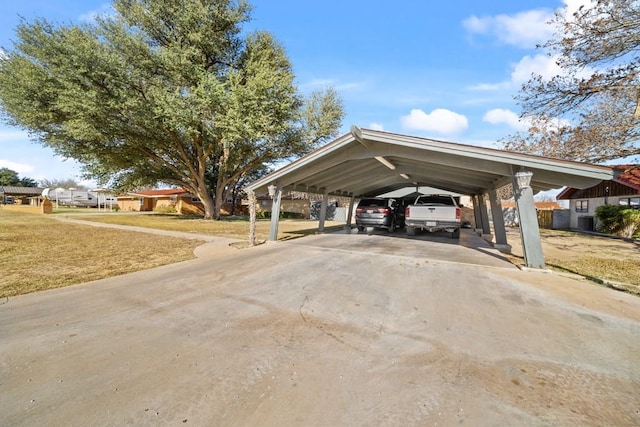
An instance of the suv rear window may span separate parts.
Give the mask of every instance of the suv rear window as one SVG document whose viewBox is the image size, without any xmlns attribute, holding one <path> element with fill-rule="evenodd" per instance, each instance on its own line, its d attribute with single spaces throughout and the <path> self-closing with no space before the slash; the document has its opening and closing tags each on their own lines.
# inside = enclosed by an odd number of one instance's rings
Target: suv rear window
<svg viewBox="0 0 640 427">
<path fill-rule="evenodd" d="M 387 205 L 387 201 L 383 199 L 363 199 L 358 203 L 358 207 L 386 207 Z"/>
<path fill-rule="evenodd" d="M 418 205 L 439 205 L 452 206 L 454 203 L 451 197 L 443 196 L 426 196 L 424 197 L 420 197 L 417 202 Z"/>
</svg>

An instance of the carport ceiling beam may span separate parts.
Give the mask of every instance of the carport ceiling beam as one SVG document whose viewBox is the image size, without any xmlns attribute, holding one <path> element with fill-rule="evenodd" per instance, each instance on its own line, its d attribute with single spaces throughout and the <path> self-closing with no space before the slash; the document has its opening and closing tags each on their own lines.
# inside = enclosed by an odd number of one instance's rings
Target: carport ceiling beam
<svg viewBox="0 0 640 427">
<path fill-rule="evenodd" d="M 477 159 L 467 156 L 456 156 L 449 154 L 437 152 L 429 152 L 412 149 L 405 147 L 378 147 L 361 154 L 362 158 L 382 157 L 408 159 L 432 165 L 446 166 L 506 176 L 510 176 L 511 172 L 510 165 L 493 161 Z"/>
<path fill-rule="evenodd" d="M 421 181 L 428 180 L 436 180 L 444 182 L 450 182 L 453 184 L 459 184 L 466 185 L 470 187 L 479 187 L 488 188 L 492 183 L 494 181 L 491 176 L 485 176 L 481 178 L 476 176 L 467 176 L 466 171 L 458 170 L 450 170 L 447 172 L 438 173 L 438 171 L 433 171 L 429 168 L 417 169 L 411 168 L 403 169 L 402 172 L 406 172 L 410 174 L 413 180 Z"/>
<path fill-rule="evenodd" d="M 392 155 L 396 148 L 408 148 L 418 151 L 428 152 L 432 154 L 439 153 L 460 158 L 468 158 L 479 161 L 485 161 L 502 165 L 512 165 L 532 169 L 538 168 L 563 174 L 573 175 L 600 180 L 611 179 L 611 172 L 601 167 L 573 162 L 546 158 L 501 150 L 467 146 L 463 145 L 415 137 L 411 137 L 365 130 L 361 132 L 363 139 L 370 143 L 375 155 Z M 378 143 L 387 147 L 387 150 L 377 151 Z"/>
<path fill-rule="evenodd" d="M 313 176 L 313 180 L 316 185 L 327 185 L 331 182 L 349 182 L 353 177 L 373 173 L 375 169 L 380 169 L 380 166 L 374 162 L 364 162 L 347 162 L 339 167 L 330 168 L 323 172 Z"/>
</svg>

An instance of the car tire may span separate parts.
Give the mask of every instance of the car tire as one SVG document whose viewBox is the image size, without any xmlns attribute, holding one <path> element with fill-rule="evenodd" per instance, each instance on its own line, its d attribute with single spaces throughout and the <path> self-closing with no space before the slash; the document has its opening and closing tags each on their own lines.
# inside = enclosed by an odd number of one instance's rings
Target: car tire
<svg viewBox="0 0 640 427">
<path fill-rule="evenodd" d="M 451 238 L 454 239 L 459 239 L 460 237 L 460 228 L 456 228 L 451 234 Z"/>
<path fill-rule="evenodd" d="M 406 229 L 406 234 L 410 236 L 414 236 L 416 234 L 416 230 L 415 227 L 411 226 L 407 226 Z"/>
</svg>

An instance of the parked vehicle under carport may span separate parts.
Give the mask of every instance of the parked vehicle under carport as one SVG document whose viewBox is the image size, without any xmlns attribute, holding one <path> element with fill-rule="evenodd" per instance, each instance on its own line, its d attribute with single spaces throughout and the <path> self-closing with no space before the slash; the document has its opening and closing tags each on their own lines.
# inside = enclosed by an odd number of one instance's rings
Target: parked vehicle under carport
<svg viewBox="0 0 640 427">
<path fill-rule="evenodd" d="M 357 206 L 355 217 L 356 225 L 359 231 L 372 231 L 376 228 L 382 228 L 392 232 L 396 229 L 404 227 L 404 212 L 394 199 L 376 198 L 361 199 Z"/>
</svg>

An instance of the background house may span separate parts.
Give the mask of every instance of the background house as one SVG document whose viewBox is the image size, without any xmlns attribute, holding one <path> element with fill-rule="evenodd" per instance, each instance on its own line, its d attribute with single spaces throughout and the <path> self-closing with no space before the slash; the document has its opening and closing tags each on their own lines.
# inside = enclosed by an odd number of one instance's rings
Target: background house
<svg viewBox="0 0 640 427">
<path fill-rule="evenodd" d="M 557 196 L 557 200 L 570 200 L 570 228 L 588 231 L 596 231 L 598 225 L 595 216 L 595 211 L 598 206 L 609 204 L 622 205 L 636 209 L 640 209 L 640 165 L 617 165 L 612 167 L 620 174 L 612 180 L 603 181 L 598 185 L 585 189 L 579 189 L 568 187 Z"/>
<path fill-rule="evenodd" d="M 120 209 L 126 211 L 154 211 L 175 212 L 181 214 L 204 214 L 204 208 L 200 199 L 181 188 L 175 189 L 166 189 L 146 190 L 128 193 L 117 197 L 117 204 Z"/>
<path fill-rule="evenodd" d="M 0 204 L 15 204 L 39 206 L 40 198 L 41 194 L 44 189 L 39 187 L 6 186 L 0 186 Z"/>
</svg>

